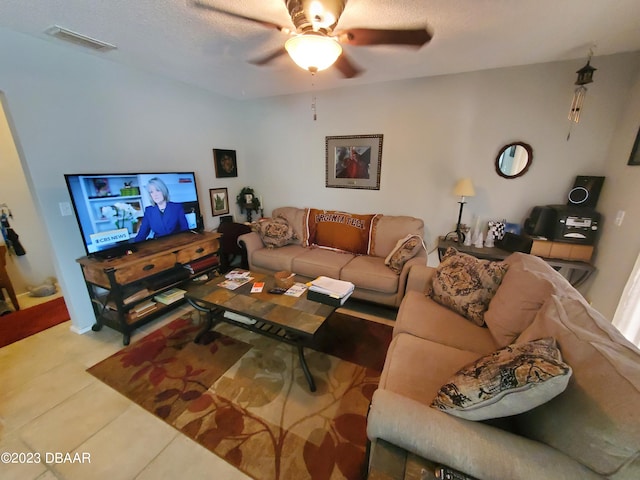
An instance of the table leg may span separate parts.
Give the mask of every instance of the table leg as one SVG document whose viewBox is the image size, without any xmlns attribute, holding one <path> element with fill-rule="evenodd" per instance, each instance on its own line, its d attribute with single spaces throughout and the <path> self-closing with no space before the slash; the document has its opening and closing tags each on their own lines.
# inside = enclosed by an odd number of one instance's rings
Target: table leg
<svg viewBox="0 0 640 480">
<path fill-rule="evenodd" d="M 316 386 L 305 359 L 304 354 L 303 348 L 302 344 L 297 346 L 300 361 L 303 371 L 310 388 L 311 393 L 316 391 Z"/>
<path fill-rule="evenodd" d="M 214 327 L 214 323 L 213 319 L 217 309 L 212 309 L 204 307 L 187 297 L 187 302 L 197 310 L 205 314 L 205 325 L 196 336 L 193 343 L 199 344 L 203 336 Z"/>
<path fill-rule="evenodd" d="M 213 326 L 213 314 L 210 310 L 205 313 L 205 324 L 204 326 L 196 336 L 194 340 L 194 343 L 199 344 L 203 336 L 209 331 L 210 331 Z"/>
</svg>

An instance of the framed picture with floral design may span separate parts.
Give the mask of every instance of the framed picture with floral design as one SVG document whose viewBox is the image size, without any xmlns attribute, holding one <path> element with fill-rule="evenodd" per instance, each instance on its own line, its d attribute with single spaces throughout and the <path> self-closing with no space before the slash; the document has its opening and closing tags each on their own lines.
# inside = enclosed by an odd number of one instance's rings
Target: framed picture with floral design
<svg viewBox="0 0 640 480">
<path fill-rule="evenodd" d="M 227 214 L 229 213 L 229 206 L 228 193 L 227 188 L 216 188 L 209 190 L 211 203 L 212 216 L 217 216 Z"/>
<path fill-rule="evenodd" d="M 377 134 L 375 135 L 328 136 L 325 143 L 326 167 L 326 187 L 337 188 L 346 188 L 380 190 L 380 180 L 382 149 L 383 135 Z"/>
</svg>

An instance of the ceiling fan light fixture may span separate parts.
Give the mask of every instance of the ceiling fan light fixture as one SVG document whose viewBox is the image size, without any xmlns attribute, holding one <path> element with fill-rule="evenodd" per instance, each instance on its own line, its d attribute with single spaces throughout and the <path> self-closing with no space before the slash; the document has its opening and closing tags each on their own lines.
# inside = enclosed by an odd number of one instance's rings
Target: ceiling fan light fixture
<svg viewBox="0 0 640 480">
<path fill-rule="evenodd" d="M 338 42 L 330 37 L 323 35 L 309 33 L 305 33 L 291 38 L 285 42 L 285 48 L 294 62 L 303 69 L 314 72 L 323 70 L 333 65 L 342 52 L 342 48 Z"/>
</svg>

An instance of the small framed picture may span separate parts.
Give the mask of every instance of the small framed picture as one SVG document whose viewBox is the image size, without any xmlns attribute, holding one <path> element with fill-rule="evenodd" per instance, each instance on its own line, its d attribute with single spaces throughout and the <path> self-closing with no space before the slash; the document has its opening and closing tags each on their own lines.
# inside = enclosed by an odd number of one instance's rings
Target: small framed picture
<svg viewBox="0 0 640 480">
<path fill-rule="evenodd" d="M 229 213 L 229 208 L 228 193 L 227 188 L 217 188 L 209 190 L 211 203 L 212 216 L 224 215 Z"/>
<path fill-rule="evenodd" d="M 236 177 L 238 176 L 236 155 L 236 151 L 234 150 L 213 149 L 214 164 L 215 170 L 216 178 L 225 178 Z"/>
<path fill-rule="evenodd" d="M 368 189 L 380 190 L 380 177 L 383 135 L 375 135 L 328 136 L 325 143 L 326 153 L 326 187 L 341 188 Z"/>
<path fill-rule="evenodd" d="M 639 129 L 632 149 L 628 163 L 628 165 L 640 165 L 640 129 Z"/>
</svg>

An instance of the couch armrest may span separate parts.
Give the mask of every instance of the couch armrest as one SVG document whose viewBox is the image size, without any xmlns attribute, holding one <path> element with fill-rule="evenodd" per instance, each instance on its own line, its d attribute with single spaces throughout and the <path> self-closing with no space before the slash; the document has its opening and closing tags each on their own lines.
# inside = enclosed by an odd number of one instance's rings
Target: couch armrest
<svg viewBox="0 0 640 480">
<path fill-rule="evenodd" d="M 247 257 L 249 265 L 249 269 L 253 269 L 253 262 L 252 258 L 255 251 L 259 249 L 266 247 L 259 234 L 253 231 L 239 236 L 237 240 L 238 245 L 245 249 L 247 253 Z"/>
<path fill-rule="evenodd" d="M 426 255 L 423 251 L 421 253 L 410 259 L 405 263 L 402 270 L 399 275 L 398 287 L 398 291 L 399 295 L 395 306 L 399 306 L 400 303 L 406 291 L 408 281 L 410 272 L 413 267 L 416 266 L 426 265 L 427 259 Z"/>
<path fill-rule="evenodd" d="M 436 270 L 435 268 L 428 266 L 423 263 L 418 264 L 413 264 L 409 272 L 406 289 L 407 291 L 412 290 L 418 291 L 422 293 L 426 292 L 427 288 L 431 283 Z"/>
<path fill-rule="evenodd" d="M 367 423 L 367 433 L 370 440 L 380 438 L 434 462 L 444 464 L 478 478 L 521 479 L 542 478 L 565 479 L 593 479 L 602 478 L 581 464 L 559 451 L 546 445 L 483 423 L 460 419 L 388 390 L 379 389 L 374 393 Z"/>
</svg>

